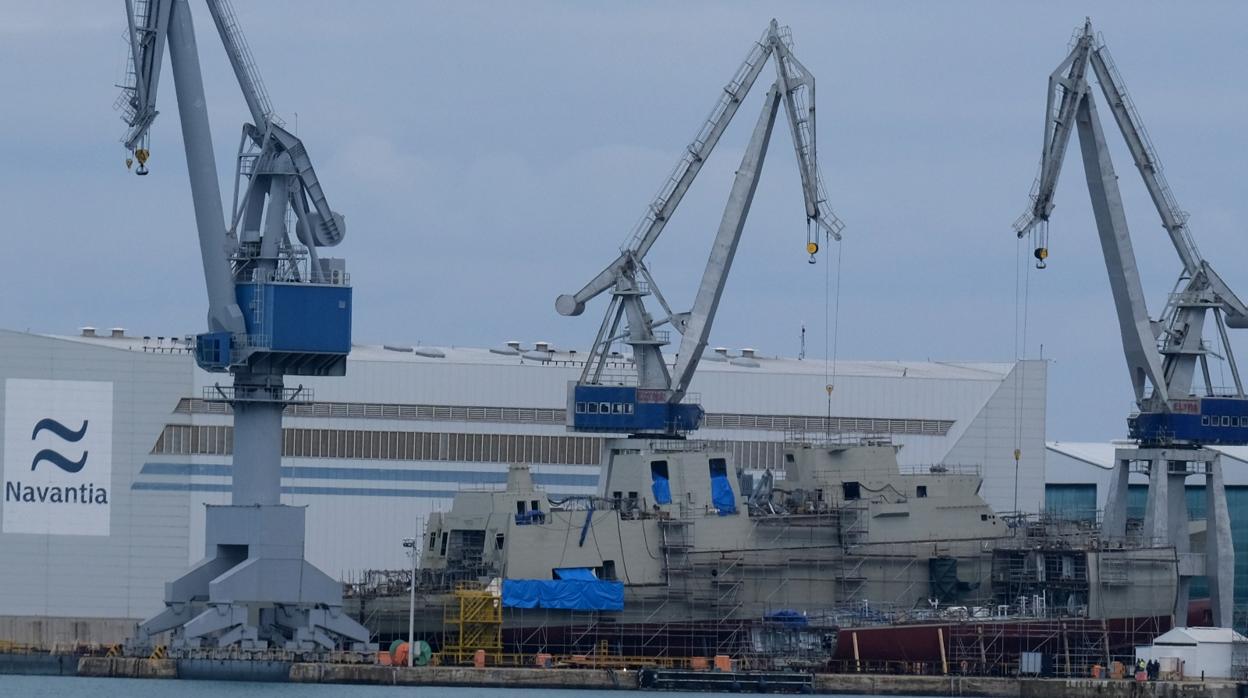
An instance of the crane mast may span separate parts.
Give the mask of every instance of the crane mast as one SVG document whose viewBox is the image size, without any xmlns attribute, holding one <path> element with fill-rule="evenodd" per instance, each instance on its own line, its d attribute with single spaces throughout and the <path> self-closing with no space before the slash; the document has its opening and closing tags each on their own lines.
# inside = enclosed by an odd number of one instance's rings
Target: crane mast
<svg viewBox="0 0 1248 698">
<path fill-rule="evenodd" d="M 166 587 L 165 611 L 141 624 L 132 644 L 144 647 L 157 634 L 172 630 L 175 648 L 222 647 L 306 649 L 364 645 L 370 636 L 365 628 L 342 613 L 342 585 L 303 559 L 305 508 L 281 505 L 282 412 L 288 404 L 310 400 L 310 390 L 285 386 L 284 376 L 343 376 L 351 343 L 351 290 L 343 259 L 321 258 L 316 249 L 339 244 L 345 233 L 345 219 L 332 210 L 303 143 L 277 119 L 229 0 L 205 0 L 253 120 L 243 126 L 236 163 L 233 205 L 228 221 L 221 196 L 191 10 L 188 0 L 126 0 L 130 69 L 117 104 L 128 127 L 123 142 L 139 175 L 148 174 L 150 128 L 157 116 L 156 101 L 165 49 L 170 56 L 208 300 L 207 331 L 196 336 L 195 359 L 202 370 L 232 375 L 232 385 L 213 385 L 203 399 L 228 404 L 235 416 L 231 504 L 206 508 L 204 560 Z"/>
<path fill-rule="evenodd" d="M 773 19 L 718 97 L 712 111 L 645 212 L 616 259 L 576 293 L 562 295 L 555 301 L 558 313 L 570 316 L 583 314 L 586 303 L 606 291 L 613 293 L 579 380 L 570 386 L 567 411 L 570 430 L 675 437 L 698 427 L 704 415 L 700 405 L 683 403 L 706 345 L 756 188 L 776 117 L 783 103 L 792 135 L 799 168 L 808 224 L 807 251 L 813 264 L 821 237 L 840 240 L 843 225 L 830 209 L 817 162 L 814 77 L 792 54 L 790 33 Z M 769 91 L 737 174 L 692 307 L 688 312 L 674 312 L 643 262 L 770 58 L 775 59 L 777 77 Z M 661 349 L 669 343 L 668 324 L 682 336 L 674 365 L 669 368 Z M 610 348 L 619 341 L 632 347 L 631 363 L 614 358 Z M 642 299 L 653 294 L 663 313 L 656 319 Z"/>
<path fill-rule="evenodd" d="M 1220 458 L 1208 445 L 1248 445 L 1248 405 L 1226 329 L 1248 327 L 1248 309 L 1201 255 L 1188 228 L 1188 214 L 1182 210 L 1164 176 L 1161 163 L 1107 48 L 1094 33 L 1089 19 L 1075 34 L 1069 55 L 1050 76 L 1041 163 L 1028 208 L 1013 225 L 1019 238 L 1031 236 L 1037 268 L 1045 268 L 1049 254 L 1048 226 L 1065 151 L 1072 133 L 1077 131 L 1088 188 L 1119 323 L 1120 334 L 1138 411 L 1128 419 L 1129 432 L 1137 447 L 1117 449 L 1104 518 L 1104 533 L 1113 539 L 1126 537 L 1126 503 L 1129 475 L 1133 472 L 1148 475 L 1149 485 L 1143 534 L 1159 545 L 1173 545 L 1182 556 L 1190 551 L 1185 484 L 1189 475 L 1205 478 L 1208 519 L 1206 555 L 1186 557 L 1179 567 L 1179 587 L 1174 612 L 1180 624 L 1186 618 L 1190 578 L 1208 576 L 1215 624 L 1227 626 L 1231 619 L 1233 563 L 1229 521 Z M 1180 276 L 1156 322 L 1149 315 L 1119 186 L 1089 80 L 1090 67 L 1181 264 Z M 1202 335 L 1211 312 L 1235 386 L 1229 390 L 1214 386 L 1207 363 L 1212 351 Z M 1199 367 L 1203 386 L 1195 384 Z"/>
</svg>

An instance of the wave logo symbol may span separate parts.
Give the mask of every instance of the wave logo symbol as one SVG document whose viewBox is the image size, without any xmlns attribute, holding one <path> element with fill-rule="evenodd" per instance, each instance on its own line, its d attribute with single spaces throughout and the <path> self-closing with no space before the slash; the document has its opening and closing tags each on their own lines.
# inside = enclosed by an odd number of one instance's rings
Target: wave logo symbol
<svg viewBox="0 0 1248 698">
<path fill-rule="evenodd" d="M 71 429 L 58 421 L 50 418 L 45 418 L 37 422 L 32 432 L 31 441 L 35 440 L 42 431 L 47 431 L 64 440 L 71 443 L 77 443 L 85 437 L 89 421 L 84 419 L 80 428 L 76 430 Z M 31 470 L 34 471 L 40 462 L 48 462 L 68 473 L 77 473 L 85 467 L 89 453 L 85 450 L 79 459 L 75 461 L 52 449 L 42 449 L 36 453 L 31 463 Z"/>
</svg>

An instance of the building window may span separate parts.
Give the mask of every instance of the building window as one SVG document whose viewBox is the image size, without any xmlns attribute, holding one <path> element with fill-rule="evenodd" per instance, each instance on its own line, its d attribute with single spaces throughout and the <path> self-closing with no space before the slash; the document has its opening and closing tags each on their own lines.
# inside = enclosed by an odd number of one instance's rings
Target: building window
<svg viewBox="0 0 1248 698">
<path fill-rule="evenodd" d="M 436 547 L 437 541 L 437 531 L 430 532 L 429 541 L 429 551 L 434 551 Z"/>
<path fill-rule="evenodd" d="M 920 485 L 916 487 L 916 498 L 925 498 L 928 496 L 927 485 Z"/>
<path fill-rule="evenodd" d="M 613 403 L 612 408 L 613 406 L 613 414 L 624 414 L 624 405 L 621 403 Z"/>
<path fill-rule="evenodd" d="M 600 405 L 600 412 L 606 414 L 610 414 L 610 403 L 602 402 Z"/>
<path fill-rule="evenodd" d="M 1209 426 L 1210 424 L 1210 417 L 1207 415 L 1202 415 L 1201 420 L 1202 426 Z"/>
<path fill-rule="evenodd" d="M 624 405 L 626 414 L 631 415 L 634 413 L 634 405 L 631 403 L 627 403 Z"/>
<path fill-rule="evenodd" d="M 496 550 L 502 550 L 504 547 L 504 533 L 497 533 L 495 540 Z"/>
<path fill-rule="evenodd" d="M 440 550 L 439 555 L 445 557 L 447 550 L 449 538 L 449 532 L 443 532 L 441 538 Z"/>
<path fill-rule="evenodd" d="M 584 414 L 586 411 L 586 403 L 582 402 L 577 402 L 575 406 L 575 410 L 577 414 Z"/>
<path fill-rule="evenodd" d="M 526 503 L 522 500 L 518 500 L 516 503 L 516 507 L 517 515 L 520 516 L 524 515 L 526 512 Z"/>
<path fill-rule="evenodd" d="M 859 500 L 861 497 L 860 483 L 855 481 L 846 481 L 842 483 L 843 497 L 847 501 L 852 501 Z"/>
<path fill-rule="evenodd" d="M 1225 427 L 1230 425 L 1230 417 L 1228 416 L 1223 416 L 1221 419 L 1221 424 Z"/>
<path fill-rule="evenodd" d="M 588 413 L 593 414 L 598 414 L 598 403 L 594 402 L 590 402 L 592 403 L 588 403 Z"/>
</svg>

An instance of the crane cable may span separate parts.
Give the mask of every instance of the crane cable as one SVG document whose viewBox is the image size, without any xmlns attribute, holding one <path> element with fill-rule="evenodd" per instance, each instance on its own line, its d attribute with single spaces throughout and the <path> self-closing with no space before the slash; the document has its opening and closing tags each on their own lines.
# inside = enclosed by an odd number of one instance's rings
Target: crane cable
<svg viewBox="0 0 1248 698">
<path fill-rule="evenodd" d="M 1031 265 L 1022 255 L 1022 240 L 1016 246 L 1015 270 L 1014 347 L 1014 397 L 1013 401 L 1014 481 L 1014 514 L 1019 515 L 1018 501 L 1019 497 L 1020 462 L 1022 443 L 1022 414 L 1023 392 L 1021 383 L 1023 368 L 1022 360 L 1025 358 L 1029 320 L 1029 298 Z"/>
<path fill-rule="evenodd" d="M 836 382 L 839 338 L 839 312 L 842 258 L 842 240 L 834 240 L 830 233 L 825 233 L 825 241 L 829 246 L 835 241 L 836 255 L 836 276 L 835 295 L 830 298 L 832 289 L 831 282 L 831 264 L 825 264 L 824 331 L 824 371 L 826 398 L 825 435 L 830 441 L 832 430 L 832 396 Z M 831 323 L 829 321 L 829 308 L 833 308 Z M 829 344 L 829 329 L 831 329 L 831 341 Z"/>
</svg>

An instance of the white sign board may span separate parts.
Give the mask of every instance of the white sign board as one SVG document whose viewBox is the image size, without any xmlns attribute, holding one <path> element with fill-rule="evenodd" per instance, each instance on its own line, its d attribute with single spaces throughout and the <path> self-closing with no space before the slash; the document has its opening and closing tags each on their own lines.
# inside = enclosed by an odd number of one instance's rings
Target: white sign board
<svg viewBox="0 0 1248 698">
<path fill-rule="evenodd" d="M 110 528 L 113 386 L 112 382 L 11 379 L 5 381 L 3 517 L 0 529 L 5 533 L 108 536 Z"/>
</svg>

